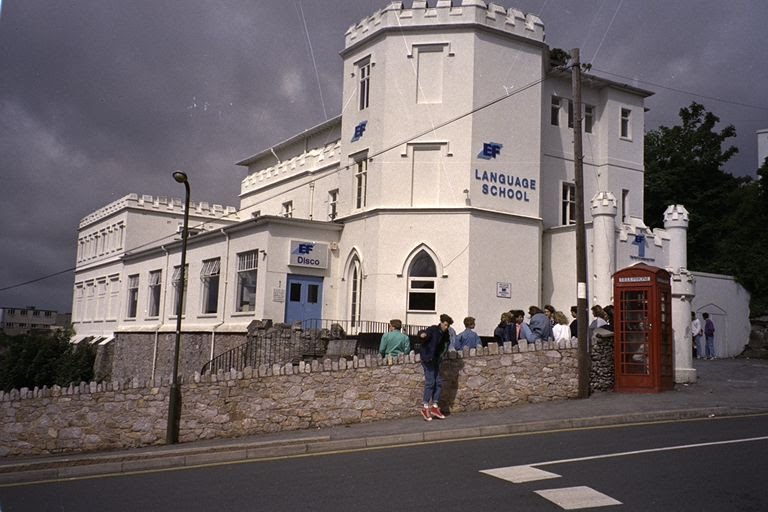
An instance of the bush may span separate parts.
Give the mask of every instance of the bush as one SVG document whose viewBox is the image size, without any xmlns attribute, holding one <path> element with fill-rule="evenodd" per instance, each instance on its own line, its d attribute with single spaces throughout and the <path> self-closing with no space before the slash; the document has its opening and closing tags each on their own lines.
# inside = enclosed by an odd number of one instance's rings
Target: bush
<svg viewBox="0 0 768 512">
<path fill-rule="evenodd" d="M 96 353 L 95 348 L 87 344 L 72 345 L 69 340 L 72 331 L 54 331 L 48 332 L 25 334 L 14 336 L 0 335 L 0 389 L 7 391 L 24 387 L 30 388 L 56 385 L 66 386 L 73 382 L 90 381 L 94 377 L 93 367 Z"/>
</svg>

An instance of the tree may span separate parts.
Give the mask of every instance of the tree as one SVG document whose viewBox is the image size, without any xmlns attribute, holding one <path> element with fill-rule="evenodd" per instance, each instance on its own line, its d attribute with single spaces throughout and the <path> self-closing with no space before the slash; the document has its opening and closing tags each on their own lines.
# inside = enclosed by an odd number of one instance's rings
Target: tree
<svg viewBox="0 0 768 512">
<path fill-rule="evenodd" d="M 736 178 L 722 168 L 738 150 L 733 145 L 724 149 L 728 139 L 736 135 L 735 129 L 731 124 L 719 131 L 714 130 L 720 119 L 696 102 L 679 111 L 682 124 L 672 127 L 662 126 L 647 133 L 645 139 L 645 219 L 653 227 L 660 227 L 663 222 L 663 212 L 669 204 L 683 204 L 689 212 L 688 249 L 688 267 L 695 270 L 733 275 L 751 294 L 751 314 L 756 315 L 768 313 L 768 275 L 763 271 L 768 265 L 768 236 L 764 228 L 768 219 L 768 160 L 757 173 L 762 180 L 754 181 L 750 178 Z"/>
<path fill-rule="evenodd" d="M 14 336 L 0 335 L 0 389 L 7 391 L 24 387 L 30 388 L 56 385 L 65 386 L 73 382 L 90 381 L 93 377 L 93 367 L 95 359 L 95 349 L 87 344 L 72 345 L 69 341 L 72 332 L 66 331 L 46 332 L 25 334 Z"/>
<path fill-rule="evenodd" d="M 740 180 L 724 171 L 722 166 L 739 150 L 733 146 L 723 149 L 726 140 L 736 135 L 735 128 L 730 124 L 717 133 L 714 128 L 720 121 L 717 116 L 705 110 L 703 105 L 694 102 L 688 107 L 682 108 L 679 113 L 682 124 L 672 127 L 662 126 L 647 133 L 645 140 L 645 198 L 644 217 L 651 227 L 661 227 L 663 223 L 663 212 L 670 204 L 683 204 L 690 213 L 688 237 L 688 267 L 700 270 L 711 270 L 710 256 L 718 240 L 724 236 L 722 219 L 729 213 L 729 194 L 725 193 L 739 186 Z"/>
</svg>

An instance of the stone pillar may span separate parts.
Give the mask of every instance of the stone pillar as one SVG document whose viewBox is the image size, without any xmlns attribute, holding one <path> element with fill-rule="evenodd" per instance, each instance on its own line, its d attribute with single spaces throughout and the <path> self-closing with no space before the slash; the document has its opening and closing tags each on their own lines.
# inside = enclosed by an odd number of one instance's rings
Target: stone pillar
<svg viewBox="0 0 768 512">
<path fill-rule="evenodd" d="M 672 322 L 675 356 L 674 360 L 675 368 L 675 383 L 686 383 L 695 382 L 697 378 L 696 371 L 692 366 L 693 362 L 691 332 L 690 328 L 691 320 L 691 303 L 695 293 L 695 278 L 687 269 L 687 244 L 688 212 L 682 205 L 670 205 L 664 213 L 664 226 L 669 235 L 669 264 L 667 268 L 671 275 L 672 281 Z"/>
<path fill-rule="evenodd" d="M 591 266 L 592 274 L 592 304 L 598 304 L 602 306 L 612 304 L 613 286 L 612 277 L 616 269 L 616 232 L 615 219 L 617 212 L 617 202 L 615 197 L 610 191 L 600 191 L 591 199 L 591 212 L 593 219 L 593 245 Z"/>
</svg>

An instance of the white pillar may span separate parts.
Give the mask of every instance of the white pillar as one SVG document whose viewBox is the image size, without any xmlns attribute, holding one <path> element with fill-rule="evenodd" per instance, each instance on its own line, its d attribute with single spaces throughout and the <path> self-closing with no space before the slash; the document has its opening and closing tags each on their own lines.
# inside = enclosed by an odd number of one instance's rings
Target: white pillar
<svg viewBox="0 0 768 512">
<path fill-rule="evenodd" d="M 592 275 L 592 289 L 593 293 L 592 304 L 598 304 L 604 306 L 613 303 L 613 288 L 612 277 L 616 270 L 616 232 L 615 219 L 617 212 L 617 202 L 615 197 L 610 191 L 600 191 L 591 199 L 591 214 L 593 218 L 592 235 L 593 248 L 591 265 Z"/>
<path fill-rule="evenodd" d="M 693 359 L 692 355 L 691 324 L 691 302 L 695 294 L 695 278 L 687 269 L 687 244 L 688 212 L 682 205 L 670 205 L 664 213 L 664 226 L 669 236 L 669 265 L 666 269 L 671 273 L 672 283 L 672 322 L 675 356 L 675 383 L 686 383 L 695 382 L 697 378 L 696 371 L 692 366 Z"/>
</svg>

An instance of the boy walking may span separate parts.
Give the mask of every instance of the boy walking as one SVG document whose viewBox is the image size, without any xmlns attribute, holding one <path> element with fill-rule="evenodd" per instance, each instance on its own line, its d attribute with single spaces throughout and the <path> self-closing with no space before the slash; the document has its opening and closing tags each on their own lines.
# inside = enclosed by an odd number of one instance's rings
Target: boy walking
<svg viewBox="0 0 768 512">
<path fill-rule="evenodd" d="M 440 314 L 440 324 L 434 325 L 419 333 L 422 343 L 420 355 L 425 378 L 422 407 L 420 413 L 425 421 L 430 421 L 434 418 L 445 419 L 438 405 L 442 388 L 442 380 L 440 376 L 440 360 L 450 342 L 450 336 L 448 330 L 453 321 L 451 317 L 446 314 Z"/>
</svg>

